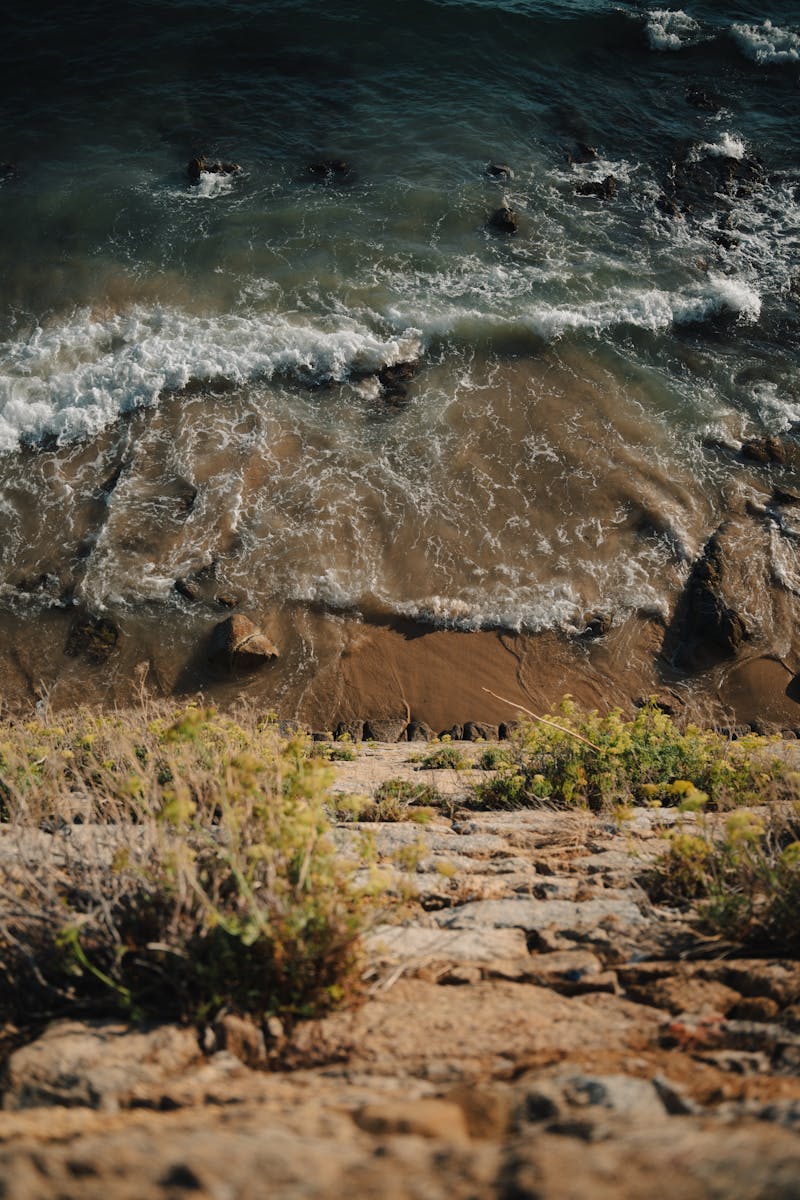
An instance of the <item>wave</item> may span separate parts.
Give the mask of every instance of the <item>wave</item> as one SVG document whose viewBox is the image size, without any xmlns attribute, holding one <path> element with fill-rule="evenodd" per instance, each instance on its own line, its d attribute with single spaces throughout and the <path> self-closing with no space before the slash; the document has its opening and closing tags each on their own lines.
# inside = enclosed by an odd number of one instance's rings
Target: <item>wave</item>
<svg viewBox="0 0 800 1200">
<path fill-rule="evenodd" d="M 656 9 L 648 13 L 646 29 L 651 48 L 659 51 L 680 49 L 694 39 L 700 31 L 700 25 L 682 10 L 664 10 Z"/>
<path fill-rule="evenodd" d="M 771 20 L 767 19 L 760 25 L 732 24 L 730 32 L 741 52 L 750 59 L 760 64 L 783 64 L 800 62 L 800 34 L 773 24 Z"/>
<path fill-rule="evenodd" d="M 28 339 L 0 347 L 4 362 L 0 374 L 0 452 L 17 448 L 21 437 L 37 439 L 49 434 L 64 440 L 97 433 L 124 413 L 155 403 L 164 392 L 181 390 L 193 381 L 210 382 L 221 379 L 238 385 L 286 374 L 308 383 L 346 379 L 352 372 L 372 371 L 419 355 L 419 336 L 413 329 L 393 337 L 382 337 L 355 319 L 340 318 L 336 327 L 293 320 L 285 316 L 193 316 L 171 309 L 137 309 L 100 320 L 84 310 L 62 324 L 36 330 Z"/>
<path fill-rule="evenodd" d="M 745 156 L 747 149 L 745 141 L 735 134 L 724 131 L 715 142 L 704 142 L 693 148 L 688 157 L 689 161 L 698 161 L 704 156 L 729 158 L 738 160 L 742 160 Z"/>
</svg>

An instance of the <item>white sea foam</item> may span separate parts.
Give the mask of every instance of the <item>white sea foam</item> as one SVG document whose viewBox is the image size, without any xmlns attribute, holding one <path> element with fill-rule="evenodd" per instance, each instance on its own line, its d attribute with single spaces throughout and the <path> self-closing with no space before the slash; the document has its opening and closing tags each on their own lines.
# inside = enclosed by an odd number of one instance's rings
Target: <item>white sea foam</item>
<svg viewBox="0 0 800 1200">
<path fill-rule="evenodd" d="M 651 48 L 655 50 L 678 50 L 691 41 L 700 31 L 700 25 L 682 10 L 655 9 L 648 13 L 646 29 Z"/>
<path fill-rule="evenodd" d="M 37 329 L 28 339 L 0 346 L 0 451 L 16 448 L 21 435 L 37 438 L 50 433 L 63 439 L 95 433 L 124 413 L 156 402 L 165 391 L 179 390 L 192 381 L 227 380 L 241 384 L 286 373 L 310 382 L 326 378 L 342 380 L 353 370 L 372 370 L 418 355 L 420 346 L 417 331 L 407 330 L 395 337 L 382 337 L 358 320 L 339 317 L 336 322 L 302 322 L 283 316 L 191 316 L 173 309 L 138 309 L 100 320 L 83 310 L 64 323 Z"/>
<path fill-rule="evenodd" d="M 767 19 L 760 25 L 736 24 L 731 25 L 731 34 L 742 53 L 747 57 L 760 64 L 786 64 L 800 61 L 800 34 L 773 24 L 771 20 Z"/>
<path fill-rule="evenodd" d="M 743 159 L 746 153 L 746 142 L 739 136 L 729 132 L 723 132 L 716 141 L 702 143 L 692 149 L 688 156 L 689 161 L 698 161 L 705 156 L 730 158 L 739 160 Z"/>
</svg>

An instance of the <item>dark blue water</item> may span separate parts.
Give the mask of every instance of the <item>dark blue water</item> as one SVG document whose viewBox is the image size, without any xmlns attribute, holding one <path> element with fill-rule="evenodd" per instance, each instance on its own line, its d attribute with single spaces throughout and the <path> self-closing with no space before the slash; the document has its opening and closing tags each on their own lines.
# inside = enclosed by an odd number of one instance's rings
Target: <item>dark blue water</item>
<svg viewBox="0 0 800 1200">
<path fill-rule="evenodd" d="M 5 604 L 36 615 L 53 597 L 18 593 L 21 572 L 69 573 L 76 597 L 93 607 L 132 612 L 154 600 L 188 621 L 173 580 L 213 559 L 224 581 L 262 606 L 312 605 L 343 613 L 403 612 L 433 623 L 574 628 L 588 607 L 669 612 L 692 559 L 742 480 L 741 467 L 706 444 L 791 430 L 800 417 L 800 149 L 800 15 L 795 4 L 690 4 L 678 11 L 638 3 L 420 0 L 390 7 L 365 0 L 305 3 L 260 0 L 59 5 L 33 1 L 6 28 L 0 101 L 5 137 L 0 202 L 0 514 L 0 593 Z M 375 372 L 412 358 L 421 364 L 400 404 L 387 395 Z M 241 173 L 188 182 L 186 161 L 197 155 L 240 163 Z M 485 222 L 504 200 L 518 213 L 518 233 L 499 237 Z M 349 170 L 320 183 L 308 165 L 345 159 Z M 610 201 L 579 192 L 611 175 L 618 188 Z M 509 164 L 513 178 L 487 178 L 488 161 Z M 114 487 L 97 506 L 98 483 L 119 471 Z M 188 515 L 174 501 L 184 487 L 193 497 Z"/>
</svg>

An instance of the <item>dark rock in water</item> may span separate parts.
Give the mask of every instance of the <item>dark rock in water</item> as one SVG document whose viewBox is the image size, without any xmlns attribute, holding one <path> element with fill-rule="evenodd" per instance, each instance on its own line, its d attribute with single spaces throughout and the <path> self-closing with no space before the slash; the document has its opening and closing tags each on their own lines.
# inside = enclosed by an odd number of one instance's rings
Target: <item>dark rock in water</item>
<svg viewBox="0 0 800 1200">
<path fill-rule="evenodd" d="M 800 492 L 775 486 L 772 491 L 771 500 L 772 504 L 780 506 L 793 506 L 800 505 Z"/>
<path fill-rule="evenodd" d="M 231 669 L 250 670 L 260 667 L 279 656 L 277 648 L 251 620 L 242 614 L 236 614 L 217 625 L 212 632 L 209 647 L 209 658 L 216 666 L 225 666 Z"/>
<path fill-rule="evenodd" d="M 596 639 L 604 636 L 611 630 L 612 624 L 612 618 L 609 614 L 593 613 L 589 613 L 584 616 L 585 627 L 581 635 L 585 639 Z"/>
<path fill-rule="evenodd" d="M 500 740 L 506 740 L 512 737 L 515 732 L 521 728 L 522 723 L 519 719 L 506 722 L 500 723 L 498 730 L 498 735 Z"/>
<path fill-rule="evenodd" d="M 394 742 L 405 740 L 405 733 L 408 723 L 405 718 L 371 718 L 364 723 L 364 739 L 382 742 Z"/>
<path fill-rule="evenodd" d="M 449 738 L 453 741 L 459 741 L 463 740 L 463 727 L 457 723 L 449 729 L 442 731 L 439 735 L 440 738 Z"/>
<path fill-rule="evenodd" d="M 433 732 L 430 726 L 423 722 L 412 720 L 408 726 L 406 733 L 407 741 L 427 742 L 431 740 L 433 736 Z"/>
<path fill-rule="evenodd" d="M 613 200 L 617 194 L 617 181 L 613 175 L 608 175 L 601 181 L 588 181 L 578 184 L 576 190 L 576 194 L 580 196 L 592 196 L 597 197 L 605 201 Z"/>
<path fill-rule="evenodd" d="M 738 248 L 741 241 L 724 231 L 720 231 L 712 235 L 712 240 L 722 249 L 727 251 Z"/>
<path fill-rule="evenodd" d="M 202 173 L 228 175 L 241 172 L 241 167 L 238 163 L 214 160 L 207 160 L 203 155 L 190 160 L 187 166 L 187 171 L 191 184 L 199 183 Z"/>
<path fill-rule="evenodd" d="M 663 192 L 656 201 L 656 207 L 661 213 L 674 219 L 681 219 L 683 215 L 679 204 L 675 198 L 670 197 Z"/>
<path fill-rule="evenodd" d="M 404 400 L 407 395 L 408 385 L 416 373 L 419 367 L 418 361 L 408 361 L 383 367 L 376 375 L 385 397 L 391 400 Z"/>
<path fill-rule="evenodd" d="M 65 653 L 71 657 L 83 657 L 93 664 L 102 664 L 108 659 L 118 644 L 120 637 L 120 629 L 111 619 L 84 613 L 76 618 L 71 625 L 65 647 Z"/>
<path fill-rule="evenodd" d="M 463 728 L 463 740 L 468 741 L 494 741 L 499 740 L 499 731 L 497 726 L 476 722 L 466 722 Z"/>
<path fill-rule="evenodd" d="M 53 608 L 68 608 L 75 604 L 74 595 L 75 582 L 69 576 L 56 571 L 36 571 L 19 577 L 14 581 L 14 585 L 21 594 L 33 597 Z"/>
<path fill-rule="evenodd" d="M 225 608 L 231 609 L 237 607 L 240 602 L 240 598 L 235 595 L 227 593 L 222 593 L 215 596 L 215 602 Z"/>
<path fill-rule="evenodd" d="M 491 162 L 486 166 L 486 174 L 491 178 L 497 180 L 510 180 L 514 178 L 514 173 L 510 166 L 501 163 Z"/>
<path fill-rule="evenodd" d="M 727 604 L 722 591 L 722 585 L 726 564 L 720 538 L 720 529 L 707 542 L 701 557 L 695 563 L 686 586 L 686 601 L 685 636 L 688 641 L 703 643 L 725 657 L 734 655 L 741 645 L 748 637 L 748 629 L 742 616 Z"/>
<path fill-rule="evenodd" d="M 201 597 L 201 589 L 195 580 L 181 577 L 175 580 L 173 587 L 176 592 L 184 598 L 190 601 L 195 601 Z"/>
<path fill-rule="evenodd" d="M 702 87 L 693 85 L 686 89 L 685 96 L 688 103 L 694 107 L 711 111 L 717 111 L 724 106 L 721 98 L 715 93 Z"/>
<path fill-rule="evenodd" d="M 339 722 L 334 731 L 334 739 L 339 740 L 344 738 L 348 738 L 354 742 L 362 741 L 364 737 L 364 721 L 359 719 L 351 719 L 351 720 Z"/>
<path fill-rule="evenodd" d="M 599 156 L 596 148 L 583 142 L 577 142 L 574 149 L 567 154 L 567 160 L 570 164 L 581 165 L 595 160 Z"/>
<path fill-rule="evenodd" d="M 774 436 L 750 439 L 742 443 L 740 454 L 746 460 L 762 464 L 786 465 L 788 458 L 786 446 L 780 439 Z"/>
<path fill-rule="evenodd" d="M 345 160 L 335 159 L 326 159 L 309 164 L 306 170 L 307 176 L 313 181 L 329 185 L 340 184 L 350 182 L 354 177 L 353 170 Z"/>
<path fill-rule="evenodd" d="M 489 228 L 497 232 L 505 234 L 515 234 L 518 230 L 519 223 L 517 213 L 506 203 L 491 214 L 488 221 Z"/>
</svg>

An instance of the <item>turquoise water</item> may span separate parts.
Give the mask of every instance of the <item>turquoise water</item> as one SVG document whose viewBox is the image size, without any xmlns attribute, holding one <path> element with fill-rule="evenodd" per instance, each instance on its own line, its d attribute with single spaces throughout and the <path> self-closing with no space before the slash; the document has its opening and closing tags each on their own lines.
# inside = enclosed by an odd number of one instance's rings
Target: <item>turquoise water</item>
<svg viewBox="0 0 800 1200">
<path fill-rule="evenodd" d="M 392 7 L 370 3 L 158 3 L 29 5 L 17 17 L 4 48 L 0 272 L 0 603 L 31 616 L 64 599 L 49 586 L 20 591 L 20 578 L 46 574 L 66 578 L 70 596 L 94 609 L 133 614 L 156 601 L 180 621 L 209 621 L 172 591 L 174 579 L 213 563 L 219 579 L 261 609 L 313 606 L 353 615 L 406 614 L 432 624 L 578 629 L 587 609 L 668 613 L 692 561 L 734 490 L 767 483 L 703 443 L 791 431 L 800 419 L 798 252 L 800 248 L 800 20 L 793 6 L 687 4 L 685 11 L 631 3 L 421 0 Z M 386 395 L 375 372 L 408 359 L 421 364 L 400 405 Z M 197 154 L 240 163 L 242 172 L 189 183 L 185 163 Z M 486 228 L 487 216 L 506 200 L 519 214 L 519 233 L 503 239 Z M 661 210 L 675 190 L 676 172 L 689 177 L 692 205 L 676 219 Z M 349 175 L 320 185 L 307 171 L 311 162 L 346 159 Z M 581 184 L 616 177 L 614 201 L 578 195 Z M 512 179 L 487 178 L 490 160 L 510 165 Z M 581 142 L 598 151 L 588 162 L 570 162 Z M 701 107 L 686 98 L 689 87 L 714 95 Z M 733 163 L 734 183 L 719 184 L 721 163 Z"/>
</svg>

